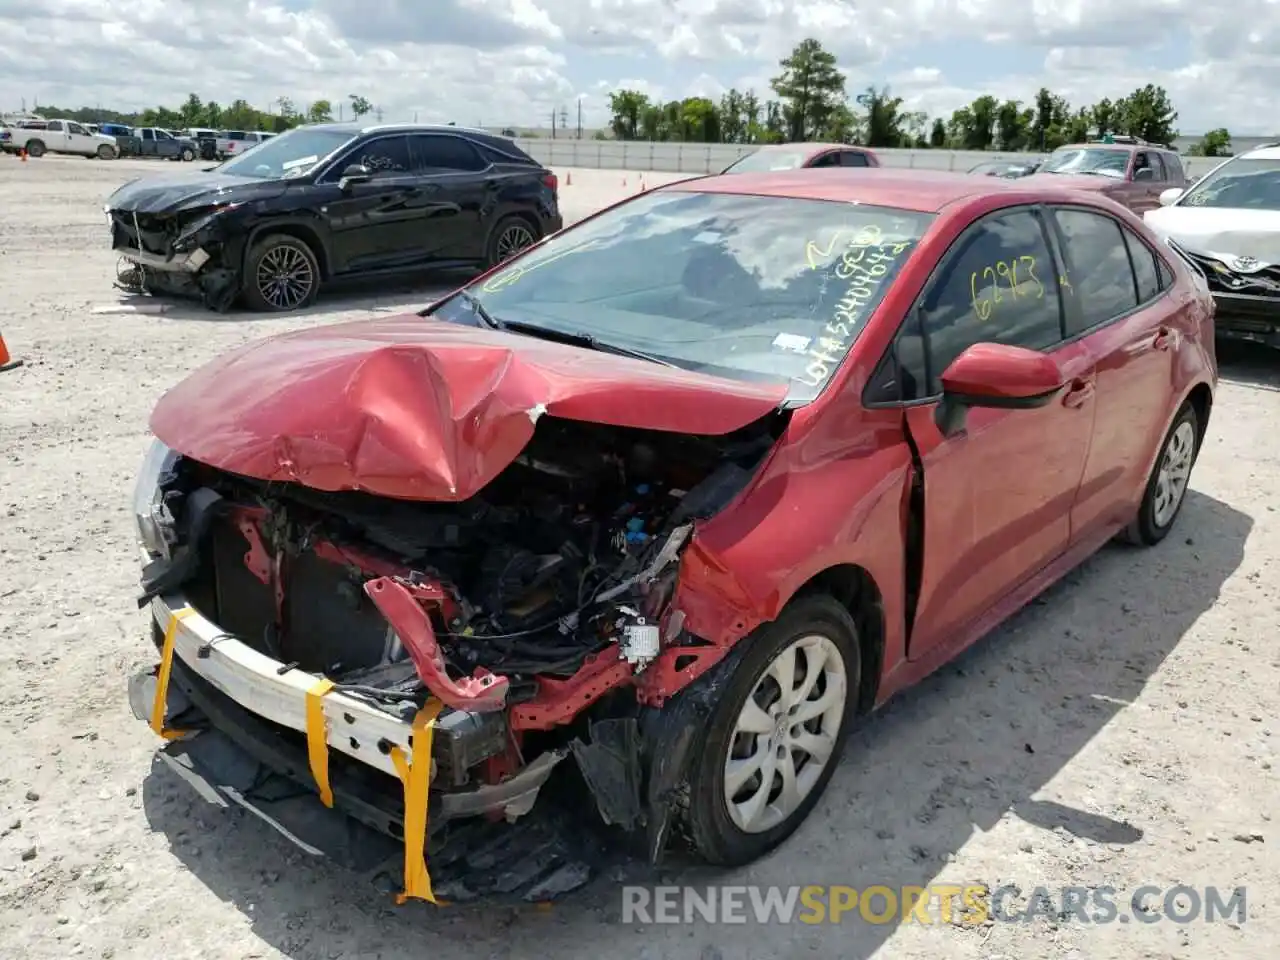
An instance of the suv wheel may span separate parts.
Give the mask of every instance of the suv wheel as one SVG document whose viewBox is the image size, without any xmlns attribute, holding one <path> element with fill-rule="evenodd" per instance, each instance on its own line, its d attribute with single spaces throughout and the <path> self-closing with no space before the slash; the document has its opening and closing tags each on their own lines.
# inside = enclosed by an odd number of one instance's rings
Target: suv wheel
<svg viewBox="0 0 1280 960">
<path fill-rule="evenodd" d="M 308 245 L 298 238 L 284 234 L 272 234 L 256 242 L 247 256 L 244 277 L 244 296 L 249 309 L 266 312 L 288 312 L 310 305 L 318 292 L 321 278 L 317 258 Z"/>
</svg>

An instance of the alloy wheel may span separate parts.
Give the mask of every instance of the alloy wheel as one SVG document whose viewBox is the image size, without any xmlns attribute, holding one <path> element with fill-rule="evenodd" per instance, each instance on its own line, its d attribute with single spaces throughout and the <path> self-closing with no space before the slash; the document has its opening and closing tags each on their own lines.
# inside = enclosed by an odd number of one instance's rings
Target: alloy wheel
<svg viewBox="0 0 1280 960">
<path fill-rule="evenodd" d="M 259 261 L 256 272 L 256 283 L 263 300 L 280 311 L 294 309 L 306 300 L 313 290 L 316 280 L 314 267 L 308 257 L 294 246 L 281 244 L 266 251 Z"/>
<path fill-rule="evenodd" d="M 1157 527 L 1163 528 L 1172 522 L 1185 494 L 1194 457 L 1196 434 L 1194 424 L 1184 421 L 1172 433 L 1165 448 L 1158 471 L 1155 494 L 1152 503 L 1152 519 Z"/>
<path fill-rule="evenodd" d="M 521 224 L 512 224 L 504 229 L 497 241 L 496 248 L 497 260 L 501 262 L 509 259 L 534 244 L 535 239 L 529 227 Z"/>
<path fill-rule="evenodd" d="M 761 833 L 779 826 L 798 809 L 817 784 L 827 764 L 832 762 L 846 707 L 848 679 L 840 649 L 826 636 L 811 633 L 786 647 L 773 659 L 748 696 L 735 723 L 724 768 L 724 798 L 732 823 L 745 833 Z"/>
</svg>

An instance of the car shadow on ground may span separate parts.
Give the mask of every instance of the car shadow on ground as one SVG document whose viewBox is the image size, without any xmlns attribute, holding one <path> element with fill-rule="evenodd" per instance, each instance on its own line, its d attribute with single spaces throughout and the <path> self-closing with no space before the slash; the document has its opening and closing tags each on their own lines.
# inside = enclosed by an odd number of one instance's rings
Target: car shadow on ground
<svg viewBox="0 0 1280 960">
<path fill-rule="evenodd" d="M 326 285 L 313 304 L 303 309 L 279 313 L 252 311 L 237 305 L 224 312 L 212 310 L 193 300 L 162 296 L 121 294 L 117 304 L 128 312 L 136 309 L 139 313 L 154 313 L 166 320 L 186 322 L 238 323 L 301 319 L 332 314 L 345 314 L 354 312 L 389 313 L 416 312 L 451 292 L 476 275 L 475 271 L 442 271 L 421 274 L 346 281 Z"/>
<path fill-rule="evenodd" d="M 1082 843 L 1113 851 L 1140 840 L 1152 824 L 1126 822 L 1102 784 L 1095 809 L 1078 809 L 1036 795 L 1113 719 L 1133 701 L 1200 616 L 1214 605 L 1223 584 L 1241 563 L 1252 518 L 1210 497 L 1192 490 L 1173 536 L 1149 551 L 1110 545 L 955 662 L 887 705 L 855 731 L 830 787 L 807 823 L 772 856 L 732 873 L 668 865 L 657 877 L 662 883 L 795 885 L 928 886 L 973 836 L 1012 816 L 1040 829 L 1036 844 Z M 482 906 L 435 908 L 416 903 L 397 909 L 389 893 L 359 884 L 335 866 L 306 857 L 249 814 L 230 814 L 204 804 L 159 761 L 144 785 L 144 814 L 194 876 L 248 917 L 257 936 L 292 958 L 428 954 L 443 948 L 448 956 L 685 957 L 689 958 L 803 956 L 866 958 L 884 945 L 902 919 L 900 914 L 879 926 L 846 917 L 842 924 L 764 929 L 754 924 L 623 924 L 619 876 L 606 876 L 547 909 Z M 963 882 L 995 885 L 1002 878 L 974 876 Z M 982 936 L 978 928 L 957 929 L 953 936 Z M 1008 876 L 1031 888 L 1036 878 Z"/>
<path fill-rule="evenodd" d="M 1235 341 L 1219 341 L 1216 347 L 1220 379 L 1225 382 L 1272 391 L 1280 392 L 1280 350 L 1270 349 L 1257 344 Z"/>
</svg>

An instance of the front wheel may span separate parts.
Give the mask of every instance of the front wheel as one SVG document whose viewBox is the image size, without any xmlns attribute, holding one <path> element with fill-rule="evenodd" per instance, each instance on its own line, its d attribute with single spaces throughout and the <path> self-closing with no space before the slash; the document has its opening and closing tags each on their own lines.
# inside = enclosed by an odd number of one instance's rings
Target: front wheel
<svg viewBox="0 0 1280 960">
<path fill-rule="evenodd" d="M 275 234 L 266 237 L 255 243 L 248 255 L 244 275 L 244 298 L 249 309 L 267 312 L 286 312 L 302 308 L 310 304 L 318 293 L 320 282 L 320 270 L 316 256 L 305 242 L 291 235 Z"/>
<path fill-rule="evenodd" d="M 96 154 L 99 159 L 104 160 L 112 160 L 116 158 L 116 151 L 108 145 L 102 144 L 97 149 Z"/>
<path fill-rule="evenodd" d="M 190 162 L 194 160 L 195 154 L 191 148 L 183 148 L 181 155 L 181 160 L 184 162 Z"/>
<path fill-rule="evenodd" d="M 508 216 L 499 221 L 490 235 L 486 256 L 487 266 L 495 266 L 510 259 L 537 242 L 539 238 L 539 230 L 528 221 L 519 216 Z"/>
<path fill-rule="evenodd" d="M 853 718 L 860 682 L 860 653 L 858 631 L 848 611 L 829 595 L 811 595 L 792 601 L 779 618 L 740 642 L 751 644 L 733 669 L 710 719 L 706 740 L 690 779 L 688 826 L 695 848 L 705 860 L 725 867 L 750 863 L 779 845 L 798 828 L 817 802 L 833 774 Z"/>
<path fill-rule="evenodd" d="M 1179 411 L 1167 433 L 1147 484 L 1137 515 L 1119 537 L 1126 542 L 1140 546 L 1152 546 L 1164 539 L 1171 529 L 1183 505 L 1191 471 L 1199 448 L 1201 427 L 1195 408 L 1187 402 Z"/>
</svg>

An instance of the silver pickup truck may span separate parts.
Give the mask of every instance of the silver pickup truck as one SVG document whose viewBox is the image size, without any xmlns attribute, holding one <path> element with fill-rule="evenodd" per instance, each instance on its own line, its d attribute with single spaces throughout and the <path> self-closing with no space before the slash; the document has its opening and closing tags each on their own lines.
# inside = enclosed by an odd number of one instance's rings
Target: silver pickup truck
<svg viewBox="0 0 1280 960">
<path fill-rule="evenodd" d="M 276 134 L 260 131 L 222 131 L 215 140 L 217 159 L 222 160 L 238 156 L 259 143 L 271 138 Z"/>
</svg>

